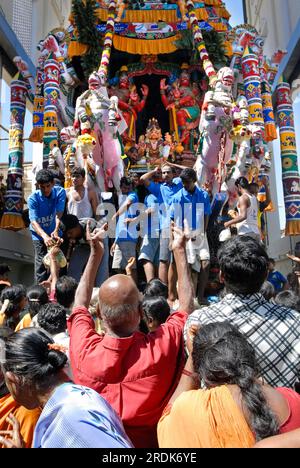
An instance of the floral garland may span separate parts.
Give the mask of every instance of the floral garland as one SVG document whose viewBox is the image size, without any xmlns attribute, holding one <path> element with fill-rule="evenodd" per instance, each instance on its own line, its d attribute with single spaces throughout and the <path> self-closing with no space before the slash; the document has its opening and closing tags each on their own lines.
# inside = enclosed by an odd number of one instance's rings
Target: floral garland
<svg viewBox="0 0 300 468">
<path fill-rule="evenodd" d="M 192 29 L 194 37 L 195 44 L 200 54 L 200 58 L 203 63 L 203 67 L 206 74 L 209 79 L 210 85 L 212 86 L 216 83 L 217 75 L 213 65 L 209 57 L 202 34 L 201 30 L 198 23 L 198 19 L 195 10 L 194 2 L 191 0 L 187 0 L 186 5 L 189 19 Z"/>
<path fill-rule="evenodd" d="M 106 25 L 106 31 L 104 41 L 104 48 L 102 54 L 101 61 L 99 69 L 99 73 L 103 75 L 106 82 L 108 74 L 108 68 L 110 60 L 111 52 L 112 48 L 114 31 L 115 27 L 116 11 L 116 2 L 113 0 L 111 0 L 109 4 L 108 11 L 108 17 Z"/>
</svg>

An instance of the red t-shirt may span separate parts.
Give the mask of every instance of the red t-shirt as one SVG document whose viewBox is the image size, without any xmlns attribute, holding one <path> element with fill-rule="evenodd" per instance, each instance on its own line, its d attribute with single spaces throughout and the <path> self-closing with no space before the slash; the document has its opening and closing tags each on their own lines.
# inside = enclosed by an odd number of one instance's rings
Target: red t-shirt
<svg viewBox="0 0 300 468">
<path fill-rule="evenodd" d="M 76 307 L 68 320 L 68 328 L 70 336 L 70 357 L 75 383 L 87 386 L 100 393 L 112 406 L 122 419 L 124 427 L 134 446 L 146 448 L 157 447 L 157 439 L 156 426 L 165 407 L 177 386 L 184 364 L 183 328 L 187 318 L 187 314 L 183 312 L 177 312 L 173 314 L 154 332 L 147 335 L 140 332 L 136 332 L 128 338 L 117 338 L 106 335 L 100 336 L 95 332 L 93 319 L 87 309 L 83 307 Z"/>
<path fill-rule="evenodd" d="M 285 387 L 275 388 L 286 400 L 288 404 L 289 408 L 289 415 L 287 419 L 280 427 L 279 433 L 284 433 L 292 431 L 296 429 L 300 428 L 300 395 L 293 390 Z"/>
</svg>

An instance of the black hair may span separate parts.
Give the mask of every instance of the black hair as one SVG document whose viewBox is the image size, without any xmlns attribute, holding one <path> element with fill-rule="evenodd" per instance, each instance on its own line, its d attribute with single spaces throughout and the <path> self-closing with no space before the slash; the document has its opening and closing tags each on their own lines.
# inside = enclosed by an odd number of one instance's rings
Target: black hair
<svg viewBox="0 0 300 468">
<path fill-rule="evenodd" d="M 43 169 L 38 172 L 36 177 L 36 181 L 38 184 L 42 184 L 53 183 L 55 178 L 53 173 L 51 170 L 45 169 Z"/>
<path fill-rule="evenodd" d="M 262 385 L 256 382 L 260 374 L 256 358 L 254 349 L 244 336 L 232 325 L 228 322 L 222 323 L 212 323 L 207 325 L 201 326 L 194 338 L 192 356 L 194 369 L 197 373 L 200 379 L 208 389 L 218 386 L 225 385 L 236 385 L 240 388 L 242 396 L 242 402 L 246 409 L 249 416 L 250 427 L 255 435 L 257 441 L 278 433 L 279 425 L 274 414 L 267 403 L 262 390 Z"/>
<path fill-rule="evenodd" d="M 255 188 L 253 187 L 258 188 L 259 188 L 259 184 L 258 184 L 254 182 L 253 182 L 249 184 L 249 188 Z"/>
<path fill-rule="evenodd" d="M 274 258 L 269 258 L 269 263 L 271 263 L 275 265 L 276 263 Z"/>
<path fill-rule="evenodd" d="M 270 301 L 275 295 L 275 289 L 273 285 L 273 284 L 268 281 L 265 281 L 262 286 L 260 290 L 260 292 L 266 300 Z"/>
<path fill-rule="evenodd" d="M 143 311 L 147 320 L 151 318 L 155 320 L 160 324 L 164 323 L 170 315 L 170 307 L 166 299 L 161 296 L 156 297 L 148 297 L 143 301 L 142 306 Z"/>
<path fill-rule="evenodd" d="M 58 279 L 55 289 L 56 295 L 56 299 L 59 304 L 68 309 L 71 307 L 74 301 L 76 292 L 78 286 L 78 282 L 73 278 L 68 276 L 63 276 Z"/>
<path fill-rule="evenodd" d="M 278 293 L 275 298 L 275 303 L 281 306 L 283 306 L 294 310 L 300 312 L 300 300 L 299 296 L 292 291 L 288 290 L 286 290 Z"/>
<path fill-rule="evenodd" d="M 138 152 L 138 148 L 134 146 L 132 147 L 130 147 L 127 151 L 127 152 L 131 152 L 130 153 L 134 151 L 137 152 Z"/>
<path fill-rule="evenodd" d="M 38 314 L 37 320 L 39 327 L 40 327 L 52 335 L 64 332 L 67 326 L 67 320 L 66 309 L 58 303 L 49 302 L 49 303 L 42 306 Z"/>
<path fill-rule="evenodd" d="M 123 176 L 120 180 L 120 186 L 125 185 L 125 186 L 129 186 L 133 184 L 133 182 L 131 178 L 129 177 Z"/>
<path fill-rule="evenodd" d="M 19 321 L 19 313 L 21 312 L 20 307 L 20 303 L 26 296 L 26 288 L 22 285 L 13 285 L 15 286 L 8 287 L 3 290 L 1 294 L 1 301 L 2 305 L 7 299 L 9 302 L 4 313 L 6 318 L 4 325 L 5 325 L 13 329 L 16 327 Z"/>
<path fill-rule="evenodd" d="M 49 302 L 47 291 L 43 286 L 39 285 L 34 285 L 27 290 L 27 296 L 29 309 L 29 313 L 32 319 L 38 313 L 41 307 Z"/>
<path fill-rule="evenodd" d="M 166 300 L 168 297 L 168 286 L 165 284 L 160 280 L 155 278 L 148 282 L 144 291 L 144 297 L 145 299 L 149 297 L 155 297 L 160 296 L 165 298 Z"/>
<path fill-rule="evenodd" d="M 266 252 L 262 246 L 255 240 L 248 236 L 235 236 L 224 243 L 221 247 L 218 253 L 218 260 L 220 269 L 224 276 L 225 287 L 228 293 L 232 292 L 236 294 L 247 295 L 253 294 L 259 292 L 262 285 L 266 279 L 268 271 L 268 264 L 269 260 Z"/>
<path fill-rule="evenodd" d="M 80 225 L 79 219 L 74 215 L 70 214 L 66 214 L 68 215 L 64 215 L 61 221 L 62 226 L 64 231 L 67 231 L 72 229 Z"/>
<path fill-rule="evenodd" d="M 197 176 L 196 171 L 190 168 L 185 168 L 181 173 L 180 177 L 183 183 L 184 182 L 190 182 L 188 181 L 196 182 L 197 180 Z"/>
<path fill-rule="evenodd" d="M 84 168 L 78 167 L 76 167 L 71 170 L 71 177 L 77 176 L 81 176 L 81 177 L 85 178 L 86 174 L 86 172 Z"/>
<path fill-rule="evenodd" d="M 67 362 L 67 356 L 63 352 L 49 349 L 49 345 L 53 345 L 54 341 L 47 333 L 40 329 L 34 328 L 26 328 L 14 333 L 5 341 L 5 361 L 3 365 L 5 372 L 10 371 L 25 380 L 29 384 L 41 390 L 50 388 L 57 375 Z"/>
<path fill-rule="evenodd" d="M 239 186 L 246 190 L 249 189 L 249 184 L 248 180 L 244 177 L 239 177 L 235 182 L 235 186 L 237 187 Z"/>
<path fill-rule="evenodd" d="M 0 276 L 1 276 L 11 271 L 10 267 L 5 263 L 0 263 Z"/>
</svg>

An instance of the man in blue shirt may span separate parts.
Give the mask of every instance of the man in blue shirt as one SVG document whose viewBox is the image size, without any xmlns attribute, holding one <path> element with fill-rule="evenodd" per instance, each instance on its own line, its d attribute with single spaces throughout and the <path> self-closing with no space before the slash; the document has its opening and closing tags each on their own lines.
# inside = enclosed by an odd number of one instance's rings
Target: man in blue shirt
<svg viewBox="0 0 300 468">
<path fill-rule="evenodd" d="M 49 248 L 58 243 L 62 242 L 60 235 L 60 220 L 64 212 L 66 200 L 66 191 L 61 187 L 54 185 L 54 175 L 51 170 L 43 169 L 37 173 L 36 180 L 39 188 L 28 198 L 29 218 L 31 222 L 30 227 L 35 254 L 35 279 L 36 283 L 41 283 L 47 279 L 47 271 L 43 263 L 43 259 Z"/>
<path fill-rule="evenodd" d="M 268 281 L 273 285 L 275 290 L 276 294 L 282 291 L 288 283 L 286 278 L 278 271 L 275 270 L 275 260 L 270 258 L 269 261 L 269 272 L 267 280 Z"/>
<path fill-rule="evenodd" d="M 152 178 L 155 177 L 160 169 L 158 167 L 154 170 L 142 176 L 141 179 L 151 194 L 155 195 L 158 201 L 160 208 L 160 228 L 161 230 L 159 264 L 159 278 L 163 283 L 168 284 L 168 274 L 170 259 L 169 240 L 170 226 L 170 208 L 172 204 L 173 197 L 183 186 L 180 178 L 175 178 L 174 169 L 169 164 L 165 164 L 162 168 L 162 177 L 163 183 L 160 184 L 153 182 Z"/>
<path fill-rule="evenodd" d="M 182 229 L 188 226 L 189 230 L 189 239 L 187 243 L 187 258 L 192 270 L 195 288 L 199 303 L 205 303 L 204 292 L 208 278 L 210 257 L 208 244 L 206 234 L 211 208 L 210 201 L 208 193 L 197 186 L 197 177 L 196 173 L 193 169 L 187 168 L 182 171 L 180 178 L 182 179 L 183 188 L 178 193 L 174 195 L 170 215 L 176 225 Z"/>
<path fill-rule="evenodd" d="M 136 246 L 139 235 L 134 224 L 132 223 L 128 223 L 128 219 L 137 217 L 139 201 L 137 193 L 133 189 L 133 181 L 128 177 L 121 177 L 120 186 L 122 197 L 119 210 L 112 216 L 112 221 L 117 219 L 116 234 L 116 239 L 111 249 L 111 253 L 113 256 L 113 261 L 112 268 L 120 272 L 124 272 L 125 269 L 130 258 L 136 258 Z M 132 275 L 135 281 L 137 281 L 136 269 L 136 265 L 134 265 Z"/>
</svg>

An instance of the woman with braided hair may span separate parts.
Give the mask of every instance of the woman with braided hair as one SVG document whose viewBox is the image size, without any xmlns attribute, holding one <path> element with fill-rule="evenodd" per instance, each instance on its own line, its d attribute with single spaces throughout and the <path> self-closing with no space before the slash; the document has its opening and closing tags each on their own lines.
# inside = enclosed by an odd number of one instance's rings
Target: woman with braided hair
<svg viewBox="0 0 300 468">
<path fill-rule="evenodd" d="M 54 343 L 53 339 L 45 332 L 40 329 L 26 328 L 10 336 L 4 341 L 0 342 L 0 362 L 6 385 L 12 396 L 16 402 L 28 409 L 42 408 L 42 412 L 34 430 L 33 448 L 131 448 L 132 446 L 124 431 L 122 422 L 108 403 L 97 393 L 89 388 L 73 384 L 67 376 L 64 370 L 67 361 L 67 357 L 62 346 Z M 20 424 L 14 416 L 10 414 L 9 421 L 13 429 L 9 431 L 0 431 L 0 443 L 9 448 L 22 448 L 23 442 L 19 430 Z"/>
<path fill-rule="evenodd" d="M 283 388 L 275 389 L 262 383 L 253 347 L 241 333 L 228 322 L 207 324 L 194 333 L 193 346 L 189 345 L 190 354 L 176 391 L 173 395 L 158 424 L 159 447 L 228 448 L 249 448 L 262 439 L 300 427 L 300 396 L 292 390 Z"/>
</svg>

